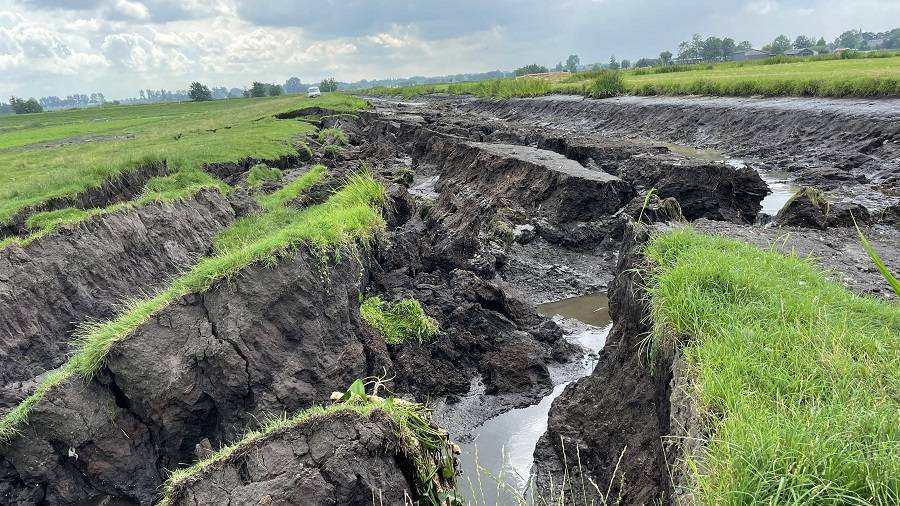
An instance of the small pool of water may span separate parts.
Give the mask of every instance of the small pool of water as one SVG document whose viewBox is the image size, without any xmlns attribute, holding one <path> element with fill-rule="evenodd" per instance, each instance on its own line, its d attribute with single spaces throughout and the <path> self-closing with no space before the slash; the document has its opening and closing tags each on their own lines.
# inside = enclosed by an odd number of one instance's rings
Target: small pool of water
<svg viewBox="0 0 900 506">
<path fill-rule="evenodd" d="M 791 183 L 788 174 L 775 171 L 768 171 L 756 170 L 761 178 L 765 181 L 769 188 L 770 192 L 761 202 L 762 209 L 759 212 L 774 216 L 779 212 L 795 192 L 799 189 L 795 184 Z M 729 165 L 739 168 L 746 166 L 745 161 L 738 159 L 727 159 L 725 162 Z"/>
<path fill-rule="evenodd" d="M 603 346 L 611 327 L 607 297 L 600 295 L 587 295 L 544 304 L 537 307 L 538 313 L 552 318 L 566 330 L 567 339 L 584 347 L 586 352 L 582 359 L 573 364 L 562 366 L 557 370 L 551 369 L 551 376 L 554 380 L 554 389 L 537 404 L 507 411 L 491 418 L 472 431 L 475 439 L 461 444 L 460 462 L 462 472 L 459 489 L 469 502 L 488 505 L 516 503 L 513 497 L 526 492 L 533 462 L 533 454 L 539 438 L 546 431 L 548 414 L 553 400 L 561 394 L 568 383 L 591 373 L 596 362 L 596 354 Z"/>
</svg>

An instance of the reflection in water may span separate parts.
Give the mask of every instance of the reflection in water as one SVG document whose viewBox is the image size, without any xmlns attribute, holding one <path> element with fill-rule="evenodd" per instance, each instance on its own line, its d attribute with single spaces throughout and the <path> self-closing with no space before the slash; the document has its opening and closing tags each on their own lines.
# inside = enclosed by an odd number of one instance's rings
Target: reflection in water
<svg viewBox="0 0 900 506">
<path fill-rule="evenodd" d="M 526 491 L 533 461 L 533 453 L 538 440 L 546 430 L 549 411 L 553 400 L 561 394 L 574 375 L 570 374 L 558 375 L 551 372 L 551 376 L 565 377 L 566 381 L 555 384 L 553 390 L 537 404 L 523 408 L 510 410 L 488 420 L 474 431 L 476 438 L 471 442 L 460 444 L 462 452 L 460 462 L 463 474 L 460 478 L 460 490 L 470 503 L 483 504 L 508 504 L 516 502 L 511 498 Z M 591 373 L 595 362 L 594 355 L 602 348 L 611 326 L 608 310 L 608 299 L 601 295 L 588 295 L 540 305 L 536 308 L 542 315 L 551 317 L 566 330 L 568 339 L 586 348 L 589 353 L 576 364 L 574 377 L 580 378 Z"/>
<path fill-rule="evenodd" d="M 775 216 L 783 207 L 791 197 L 798 189 L 794 184 L 790 183 L 789 178 L 787 174 L 774 171 L 762 171 L 758 170 L 757 172 L 764 181 L 768 185 L 770 192 L 761 202 L 762 208 L 760 212 L 768 215 Z M 745 161 L 738 159 L 729 159 L 725 162 L 733 167 L 740 168 L 746 166 Z"/>
</svg>

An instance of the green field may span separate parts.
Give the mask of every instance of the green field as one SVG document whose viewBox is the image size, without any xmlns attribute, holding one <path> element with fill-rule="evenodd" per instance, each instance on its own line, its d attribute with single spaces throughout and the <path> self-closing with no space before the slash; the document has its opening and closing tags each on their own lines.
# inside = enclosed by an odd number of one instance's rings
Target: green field
<svg viewBox="0 0 900 506">
<path fill-rule="evenodd" d="M 317 105 L 343 111 L 351 111 L 363 106 L 363 101 L 343 95 L 328 94 L 314 100 L 295 95 L 267 98 L 234 99 L 197 103 L 177 103 L 131 106 L 115 106 L 35 114 L 0 117 L 0 224 L 6 223 L 21 208 L 38 204 L 54 197 L 70 195 L 98 185 L 112 176 L 149 161 L 163 161 L 178 169 L 200 167 L 204 163 L 237 161 L 244 158 L 273 159 L 297 152 L 297 140 L 316 130 L 311 124 L 299 121 L 274 119 L 273 114 L 313 105 Z"/>
<path fill-rule="evenodd" d="M 694 65 L 682 67 L 658 67 L 651 69 L 634 69 L 619 71 L 621 89 L 609 94 L 662 95 L 696 94 L 731 96 L 749 96 L 754 95 L 777 96 L 866 97 L 900 97 L 900 53 L 877 53 L 842 59 L 817 57 L 802 59 L 779 57 L 760 61 Z M 550 94 L 572 94 L 606 96 L 595 92 L 593 85 L 600 72 L 590 71 L 555 80 L 530 78 L 518 79 L 505 79 L 479 82 L 414 86 L 402 88 L 378 88 L 365 90 L 364 94 L 381 95 L 397 95 L 407 97 L 438 93 L 461 94 L 500 98 L 540 96 Z"/>
</svg>

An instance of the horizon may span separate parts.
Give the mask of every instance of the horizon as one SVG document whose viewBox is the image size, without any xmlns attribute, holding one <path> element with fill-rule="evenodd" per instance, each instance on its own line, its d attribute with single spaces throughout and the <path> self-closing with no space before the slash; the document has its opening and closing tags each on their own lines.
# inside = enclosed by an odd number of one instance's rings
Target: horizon
<svg viewBox="0 0 900 506">
<path fill-rule="evenodd" d="M 210 3 L 163 0 L 80 0 L 74 3 L 55 0 L 0 0 L 0 99 L 103 93 L 108 101 L 137 97 L 140 89 L 186 90 L 193 80 L 212 87 L 245 88 L 252 81 L 281 83 L 293 76 L 308 84 L 332 77 L 342 83 L 506 71 L 532 63 L 550 66 L 576 53 L 584 64 L 603 63 L 613 55 L 620 59 L 654 58 L 664 49 L 676 53 L 678 44 L 696 34 L 748 40 L 758 48 L 779 34 L 821 36 L 829 42 L 846 30 L 887 31 L 900 24 L 900 3 L 887 0 L 839 2 L 832 0 L 733 0 L 726 2 L 696 0 L 676 7 L 657 0 L 622 1 L 618 0 L 574 0 L 555 6 L 529 0 L 511 0 L 484 5 L 470 1 L 451 6 L 429 2 L 410 2 L 404 10 L 395 2 L 337 2 L 280 1 L 259 10 L 238 0 L 222 0 Z"/>
</svg>

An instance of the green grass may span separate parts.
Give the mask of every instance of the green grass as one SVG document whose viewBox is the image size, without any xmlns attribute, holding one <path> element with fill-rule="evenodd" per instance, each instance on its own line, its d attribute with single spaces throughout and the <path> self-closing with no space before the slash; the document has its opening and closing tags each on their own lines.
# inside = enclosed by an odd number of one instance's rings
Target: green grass
<svg viewBox="0 0 900 506">
<path fill-rule="evenodd" d="M 104 208 L 92 208 L 84 210 L 71 207 L 50 211 L 35 213 L 26 220 L 25 226 L 29 233 L 23 237 L 7 237 L 0 241 L 0 249 L 14 243 L 24 247 L 35 240 L 48 234 L 62 226 L 71 226 L 97 216 L 105 215 L 147 204 L 151 202 L 168 202 L 189 198 L 205 188 L 216 188 L 223 193 L 231 192 L 229 185 L 196 168 L 192 169 L 182 169 L 168 175 L 151 178 L 145 185 L 143 192 L 136 198 L 129 201 L 116 203 Z"/>
<path fill-rule="evenodd" d="M 315 165 L 302 175 L 278 190 L 268 195 L 259 197 L 258 200 L 261 206 L 269 210 L 278 208 L 297 198 L 306 190 L 323 179 L 327 173 L 326 167 L 322 165 Z"/>
<path fill-rule="evenodd" d="M 285 416 L 268 421 L 259 429 L 249 432 L 238 442 L 223 447 L 208 458 L 199 461 L 188 467 L 174 471 L 163 486 L 163 497 L 158 506 L 170 506 L 180 488 L 200 478 L 206 469 L 222 464 L 231 458 L 250 450 L 254 444 L 277 433 L 298 427 L 315 418 L 322 418 L 341 412 L 350 412 L 369 417 L 377 409 L 388 414 L 397 426 L 404 455 L 412 460 L 416 467 L 419 491 L 433 504 L 438 504 L 442 495 L 440 490 L 436 490 L 432 478 L 438 472 L 445 478 L 440 480 L 453 482 L 456 472 L 451 453 L 451 445 L 447 432 L 436 427 L 431 421 L 431 411 L 423 404 L 408 402 L 391 397 L 383 398 L 376 395 L 380 384 L 379 380 L 370 381 L 375 391 L 371 396 L 365 394 L 365 384 L 358 379 L 335 403 L 327 406 L 315 406 L 290 417 Z"/>
<path fill-rule="evenodd" d="M 867 57 L 837 58 L 832 56 L 826 57 L 794 58 L 780 57 L 767 60 L 625 70 L 621 71 L 622 93 L 641 95 L 678 95 L 693 94 L 735 96 L 763 95 L 776 96 L 861 97 L 900 97 L 900 53 L 874 53 Z M 552 94 L 576 94 L 602 97 L 615 95 L 607 91 L 619 86 L 610 86 L 609 77 L 602 71 L 581 73 L 554 81 L 543 79 L 504 79 L 467 83 L 423 85 L 400 88 L 377 88 L 365 90 L 365 94 L 402 96 L 406 98 L 436 93 L 463 94 L 494 98 L 529 97 Z"/>
<path fill-rule="evenodd" d="M 319 131 L 317 137 L 319 141 L 325 144 L 339 146 L 346 146 L 348 143 L 348 139 L 345 133 L 340 128 L 326 128 Z"/>
<path fill-rule="evenodd" d="M 412 340 L 422 342 L 433 337 L 438 332 L 437 323 L 425 313 L 420 303 L 414 299 L 404 299 L 392 304 L 385 303 L 379 296 L 373 296 L 364 300 L 360 307 L 360 316 L 369 325 L 380 332 L 387 344 L 398 344 Z"/>
<path fill-rule="evenodd" d="M 261 186 L 260 185 L 265 182 L 270 181 L 279 182 L 283 176 L 283 172 L 278 168 L 266 166 L 268 165 L 261 163 L 252 166 L 248 174 L 247 183 L 250 188 Z"/>
<path fill-rule="evenodd" d="M 273 114 L 315 105 L 351 113 L 365 106 L 365 101 L 340 94 L 326 94 L 315 101 L 295 95 L 265 98 L 219 100 L 197 103 L 181 103 L 108 107 L 0 117 L 0 224 L 6 223 L 19 210 L 53 198 L 71 195 L 102 184 L 105 180 L 144 164 L 164 161 L 172 168 L 198 168 L 207 163 L 237 161 L 248 157 L 265 160 L 296 154 L 303 146 L 297 143 L 299 138 L 315 132 L 315 126 L 303 121 L 274 119 Z"/>
<path fill-rule="evenodd" d="M 186 294 L 206 292 L 217 282 L 231 277 L 252 264 L 274 265 L 279 257 L 305 247 L 323 261 L 347 254 L 355 254 L 360 246 L 366 247 L 379 237 L 385 226 L 381 211 L 385 201 L 383 186 L 366 171 L 349 176 L 342 187 L 321 204 L 298 211 L 276 210 L 279 216 L 276 220 L 268 213 L 262 213 L 240 220 L 215 240 L 214 255 L 201 259 L 192 269 L 178 277 L 166 288 L 153 296 L 129 302 L 117 318 L 83 325 L 76 331 L 76 351 L 65 364 L 46 378 L 28 399 L 0 420 L 0 443 L 15 435 L 19 427 L 26 419 L 31 406 L 43 397 L 47 390 L 76 374 L 88 380 L 102 367 L 111 348 L 118 342 L 129 337 L 132 332 L 173 301 Z"/>
<path fill-rule="evenodd" d="M 728 239 L 706 236 L 684 229 L 655 236 L 644 250 L 654 267 L 647 283 L 651 298 L 654 347 L 676 342 L 682 346 L 697 400 L 713 429 L 702 456 L 695 462 L 694 493 L 699 504 L 900 504 L 900 306 L 881 299 L 857 296 L 831 280 L 807 259 L 784 255 Z"/>
</svg>

